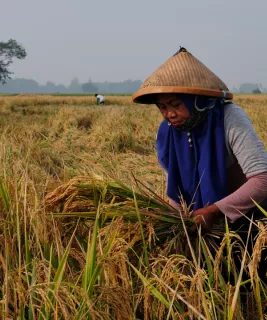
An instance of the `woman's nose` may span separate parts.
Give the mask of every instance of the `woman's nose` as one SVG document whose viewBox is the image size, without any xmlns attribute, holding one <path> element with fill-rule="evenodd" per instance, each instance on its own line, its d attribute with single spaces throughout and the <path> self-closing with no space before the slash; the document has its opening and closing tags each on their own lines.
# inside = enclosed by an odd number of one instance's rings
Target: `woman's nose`
<svg viewBox="0 0 267 320">
<path fill-rule="evenodd" d="M 174 109 L 172 108 L 168 108 L 167 113 L 168 118 L 171 118 L 176 117 L 176 114 Z"/>
</svg>

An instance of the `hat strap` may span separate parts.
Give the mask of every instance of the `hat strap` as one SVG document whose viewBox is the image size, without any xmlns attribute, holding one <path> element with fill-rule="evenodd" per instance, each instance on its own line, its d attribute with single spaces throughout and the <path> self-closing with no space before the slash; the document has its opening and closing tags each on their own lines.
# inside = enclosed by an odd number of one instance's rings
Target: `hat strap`
<svg viewBox="0 0 267 320">
<path fill-rule="evenodd" d="M 211 104 L 204 108 L 198 108 L 197 103 L 197 96 L 196 94 L 195 99 L 194 106 L 196 110 L 200 112 L 204 112 L 204 111 L 212 109 L 216 104 L 217 98 L 213 99 L 209 99 L 214 101 L 211 102 Z"/>
</svg>

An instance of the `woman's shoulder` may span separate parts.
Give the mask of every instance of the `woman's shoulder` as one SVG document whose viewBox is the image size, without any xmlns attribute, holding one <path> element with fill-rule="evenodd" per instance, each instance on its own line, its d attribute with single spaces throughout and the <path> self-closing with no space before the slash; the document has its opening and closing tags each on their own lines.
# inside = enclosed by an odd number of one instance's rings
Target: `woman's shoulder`
<svg viewBox="0 0 267 320">
<path fill-rule="evenodd" d="M 237 160 L 244 173 L 247 177 L 250 176 L 255 175 L 262 172 L 267 171 L 267 154 L 263 143 L 260 139 L 253 125 L 248 116 L 242 108 L 232 103 L 225 105 L 224 119 L 225 129 L 225 140 L 227 149 L 229 155 L 233 154 Z"/>
<path fill-rule="evenodd" d="M 252 125 L 250 120 L 248 116 L 244 110 L 239 106 L 233 103 L 229 103 L 224 106 L 224 118 L 225 128 L 227 129 L 232 127 L 237 129 L 240 128 L 244 129 L 243 128 L 248 126 L 251 127 Z"/>
<path fill-rule="evenodd" d="M 229 117 L 233 115 L 239 115 L 248 117 L 244 110 L 239 106 L 231 102 L 230 102 L 226 104 L 225 103 L 224 109 L 224 113 L 225 117 Z"/>
</svg>

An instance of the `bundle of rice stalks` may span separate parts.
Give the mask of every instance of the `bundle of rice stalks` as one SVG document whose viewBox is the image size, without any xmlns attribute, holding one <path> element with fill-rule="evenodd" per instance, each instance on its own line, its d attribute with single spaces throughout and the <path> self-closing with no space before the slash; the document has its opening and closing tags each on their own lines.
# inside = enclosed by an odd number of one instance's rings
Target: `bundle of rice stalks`
<svg viewBox="0 0 267 320">
<path fill-rule="evenodd" d="M 194 222 L 185 206 L 181 206 L 179 210 L 175 209 L 146 187 L 138 182 L 139 192 L 135 192 L 128 187 L 116 181 L 107 181 L 96 175 L 92 175 L 88 177 L 81 177 L 73 179 L 68 182 L 63 184 L 51 192 L 46 195 L 45 202 L 46 209 L 53 213 L 53 217 L 77 217 L 95 220 L 98 215 L 102 227 L 106 224 L 110 223 L 110 221 L 120 217 L 121 224 L 125 223 L 125 227 L 129 228 L 129 223 L 131 223 L 133 228 L 136 223 L 139 223 L 143 229 L 144 236 L 151 239 L 152 233 L 155 239 L 162 241 L 166 241 L 171 235 L 171 239 L 177 239 L 184 236 L 184 226 L 188 227 L 192 226 Z"/>
</svg>

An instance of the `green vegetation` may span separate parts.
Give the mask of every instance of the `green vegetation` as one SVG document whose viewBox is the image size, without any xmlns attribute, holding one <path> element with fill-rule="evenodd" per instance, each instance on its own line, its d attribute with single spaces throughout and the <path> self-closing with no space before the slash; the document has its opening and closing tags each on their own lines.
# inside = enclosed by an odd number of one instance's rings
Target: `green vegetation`
<svg viewBox="0 0 267 320">
<path fill-rule="evenodd" d="M 215 233 L 204 238 L 187 234 L 187 227 L 191 222 L 187 208 L 182 208 L 188 217 L 183 220 L 178 212 L 165 203 L 165 175 L 157 163 L 154 146 L 155 135 L 162 116 L 154 106 L 133 105 L 130 97 L 107 96 L 107 105 L 97 107 L 92 96 L 71 97 L 20 95 L 9 97 L 0 95 L 0 229 L 0 274 L 1 280 L 0 297 L 0 313 L 2 319 L 216 319 L 264 319 L 264 313 L 267 306 L 267 289 L 257 275 L 257 263 L 262 247 L 267 245 L 267 226 L 260 224 L 259 234 L 252 256 L 247 252 L 245 243 L 238 249 L 241 253 L 242 271 L 247 279 L 239 277 L 239 271 L 232 262 L 237 253 L 237 234 L 227 232 L 216 254 L 210 252 Z M 236 102 L 247 111 L 257 131 L 267 147 L 267 95 L 242 95 L 236 97 Z"/>
<path fill-rule="evenodd" d="M 6 42 L 0 42 L 0 86 L 1 84 L 5 84 L 7 80 L 11 79 L 10 75 L 11 76 L 12 72 L 10 71 L 10 67 L 13 62 L 14 58 L 22 60 L 23 59 L 27 56 L 26 50 L 25 50 L 23 46 L 19 44 L 16 40 L 10 39 Z"/>
</svg>

